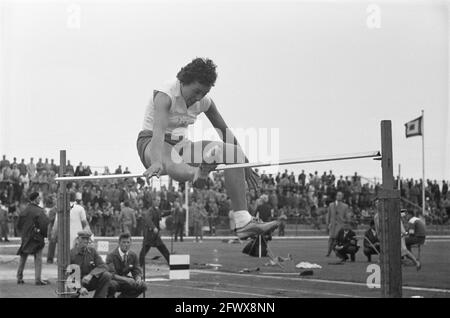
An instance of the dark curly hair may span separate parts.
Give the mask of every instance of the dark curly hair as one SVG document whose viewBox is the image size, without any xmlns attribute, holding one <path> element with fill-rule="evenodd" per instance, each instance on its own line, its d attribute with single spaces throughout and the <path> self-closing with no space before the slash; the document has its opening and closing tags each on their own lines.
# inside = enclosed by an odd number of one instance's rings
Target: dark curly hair
<svg viewBox="0 0 450 318">
<path fill-rule="evenodd" d="M 177 75 L 178 80 L 184 84 L 188 85 L 196 81 L 203 85 L 213 87 L 217 78 L 216 67 L 217 67 L 211 59 L 205 58 L 194 58 L 190 63 L 185 66 L 181 68 Z"/>
<path fill-rule="evenodd" d="M 127 232 L 123 233 L 120 233 L 119 237 L 119 241 L 121 241 L 123 239 L 129 239 L 131 238 L 131 234 Z"/>
</svg>

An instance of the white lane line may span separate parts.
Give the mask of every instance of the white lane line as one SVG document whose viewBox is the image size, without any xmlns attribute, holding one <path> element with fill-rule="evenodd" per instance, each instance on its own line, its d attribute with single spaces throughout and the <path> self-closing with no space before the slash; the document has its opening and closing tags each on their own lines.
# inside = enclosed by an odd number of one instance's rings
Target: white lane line
<svg viewBox="0 0 450 318">
<path fill-rule="evenodd" d="M 416 291 L 427 291 L 432 292 L 445 293 L 450 294 L 450 290 L 446 289 L 428 288 L 417 287 L 411 286 L 403 286 L 403 289 L 411 290 Z"/>
<path fill-rule="evenodd" d="M 164 281 L 170 281 L 168 280 L 170 279 L 161 277 L 157 277 L 155 278 L 146 278 L 145 281 L 146 282 Z"/>
<path fill-rule="evenodd" d="M 257 278 L 268 278 L 282 280 L 286 280 L 308 282 L 313 282 L 334 284 L 341 285 L 349 285 L 367 287 L 366 283 L 349 282 L 345 281 L 341 281 L 331 280 L 306 278 L 290 277 L 284 277 L 264 275 L 264 276 L 252 274 L 231 273 L 227 272 L 222 272 L 203 270 L 191 270 L 191 272 L 198 273 L 213 274 L 218 275 L 239 276 L 243 276 Z M 418 291 L 437 292 L 441 293 L 450 294 L 450 290 L 448 289 L 429 288 L 412 286 L 403 286 L 403 289 L 410 290 Z"/>
<path fill-rule="evenodd" d="M 234 291 L 221 289 L 216 289 L 204 288 L 192 286 L 175 285 L 171 284 L 164 284 L 157 283 L 151 285 L 153 286 L 168 287 L 173 287 L 189 289 L 205 291 L 219 293 L 238 294 L 242 295 L 258 297 L 271 298 L 288 298 L 286 297 L 277 296 L 271 295 L 267 295 L 252 293 Z"/>
<path fill-rule="evenodd" d="M 246 288 L 255 289 L 267 290 L 272 291 L 279 291 L 296 293 L 307 294 L 323 295 L 332 296 L 337 296 L 353 298 L 369 298 L 367 297 L 353 295 L 337 293 L 319 292 L 320 291 L 314 292 L 310 290 L 299 289 L 291 290 L 293 289 L 272 288 L 262 287 L 258 286 L 252 287 L 252 286 L 236 284 L 232 283 L 221 283 L 223 284 L 231 286 Z"/>
</svg>

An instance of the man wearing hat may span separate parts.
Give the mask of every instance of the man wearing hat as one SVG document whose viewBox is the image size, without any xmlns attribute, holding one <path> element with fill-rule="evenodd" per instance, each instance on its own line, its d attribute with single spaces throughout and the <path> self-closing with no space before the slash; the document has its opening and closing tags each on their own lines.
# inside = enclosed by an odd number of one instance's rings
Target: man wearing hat
<svg viewBox="0 0 450 318">
<path fill-rule="evenodd" d="M 32 192 L 29 197 L 29 205 L 22 212 L 19 216 L 17 227 L 19 232 L 21 233 L 21 245 L 16 255 L 21 255 L 17 274 L 17 284 L 24 284 L 23 275 L 23 271 L 29 254 L 34 255 L 35 271 L 35 285 L 46 285 L 50 282 L 41 279 L 42 267 L 42 252 L 45 245 L 44 238 L 47 236 L 48 218 L 45 213 L 44 209 L 39 206 L 41 199 L 38 192 Z"/>
<path fill-rule="evenodd" d="M 89 246 L 90 239 L 92 234 L 89 231 L 83 230 L 78 232 L 78 245 L 70 250 L 70 264 L 77 264 L 80 268 L 81 287 L 78 293 L 83 296 L 87 295 L 89 291 L 95 290 L 94 298 L 106 298 L 108 290 L 109 289 L 112 276 L 108 271 L 108 268 L 93 246 Z"/>
</svg>

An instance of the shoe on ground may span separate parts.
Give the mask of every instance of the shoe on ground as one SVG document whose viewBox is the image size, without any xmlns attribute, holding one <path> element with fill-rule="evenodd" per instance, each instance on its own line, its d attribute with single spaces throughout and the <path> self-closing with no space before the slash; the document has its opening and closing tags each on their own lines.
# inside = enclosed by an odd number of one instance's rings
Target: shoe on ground
<svg viewBox="0 0 450 318">
<path fill-rule="evenodd" d="M 240 240 L 256 236 L 261 235 L 272 232 L 274 230 L 279 226 L 280 222 L 279 221 L 261 222 L 256 221 L 258 220 L 252 219 L 248 224 L 241 228 L 237 229 L 236 230 L 236 234 Z"/>
<path fill-rule="evenodd" d="M 24 284 L 25 283 L 23 279 L 18 279 L 17 282 L 18 285 Z"/>
<path fill-rule="evenodd" d="M 39 280 L 41 281 L 37 281 L 36 280 L 35 285 L 40 286 L 49 285 L 50 283 L 49 281 L 45 280 Z"/>
</svg>

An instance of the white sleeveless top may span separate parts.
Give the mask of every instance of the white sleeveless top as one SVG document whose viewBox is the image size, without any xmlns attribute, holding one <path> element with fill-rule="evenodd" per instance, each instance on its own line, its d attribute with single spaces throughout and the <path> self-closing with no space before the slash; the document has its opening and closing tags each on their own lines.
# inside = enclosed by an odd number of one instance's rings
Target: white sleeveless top
<svg viewBox="0 0 450 318">
<path fill-rule="evenodd" d="M 211 100 L 207 95 L 199 101 L 187 108 L 185 101 L 181 93 L 181 85 L 178 79 L 174 82 L 167 83 L 160 88 L 153 90 L 162 92 L 168 95 L 171 99 L 171 106 L 169 110 L 169 121 L 165 133 L 175 136 L 182 136 L 186 137 L 188 125 L 194 124 L 199 114 L 208 111 L 211 104 Z M 157 94 L 153 94 L 152 98 L 146 108 L 143 125 L 143 130 L 153 130 L 154 116 L 154 96 Z"/>
</svg>

